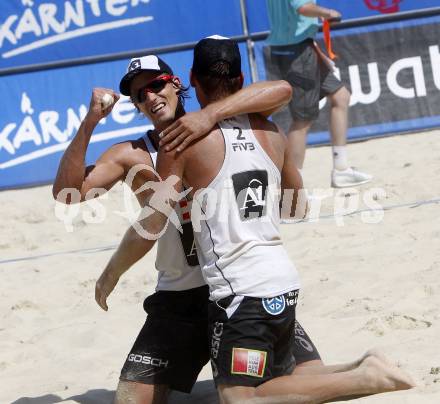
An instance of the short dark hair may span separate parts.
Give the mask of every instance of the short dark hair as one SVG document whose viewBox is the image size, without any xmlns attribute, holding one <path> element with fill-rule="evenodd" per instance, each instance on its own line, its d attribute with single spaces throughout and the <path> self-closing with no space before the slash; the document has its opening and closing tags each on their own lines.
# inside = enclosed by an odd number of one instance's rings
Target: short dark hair
<svg viewBox="0 0 440 404">
<path fill-rule="evenodd" d="M 213 74 L 198 74 L 193 72 L 205 94 L 209 95 L 210 99 L 213 100 L 221 99 L 240 90 L 242 86 L 242 81 L 241 76 L 230 78 L 227 74 L 223 75 L 216 74 L 219 72 L 227 72 L 230 67 L 227 62 L 220 61 L 211 66 L 210 70 L 213 69 Z"/>
<path fill-rule="evenodd" d="M 237 42 L 231 39 L 217 36 L 205 38 L 199 41 L 194 48 L 194 57 L 192 71 L 204 92 L 208 95 L 211 100 L 220 99 L 237 91 L 242 87 L 241 70 L 241 56 Z"/>
<path fill-rule="evenodd" d="M 231 39 L 217 36 L 217 37 L 204 38 L 197 43 L 194 49 L 194 54 L 192 70 L 197 76 L 206 75 L 232 78 L 241 76 L 241 56 L 237 42 Z M 221 64 L 218 62 L 224 62 Z"/>
<path fill-rule="evenodd" d="M 190 98 L 189 91 L 190 87 L 189 86 L 185 86 L 182 84 L 179 85 L 179 90 L 177 94 L 179 101 L 183 107 L 184 105 L 185 107 L 185 100 Z"/>
</svg>

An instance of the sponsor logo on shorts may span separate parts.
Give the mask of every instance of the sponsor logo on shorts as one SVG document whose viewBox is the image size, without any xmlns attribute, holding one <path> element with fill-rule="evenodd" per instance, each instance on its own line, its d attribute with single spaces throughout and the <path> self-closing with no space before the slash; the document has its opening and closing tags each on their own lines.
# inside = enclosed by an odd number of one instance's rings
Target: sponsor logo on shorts
<svg viewBox="0 0 440 404">
<path fill-rule="evenodd" d="M 160 358 L 155 358 L 150 356 L 137 354 L 129 354 L 128 359 L 126 359 L 130 362 L 140 363 L 157 367 L 162 367 L 166 368 L 167 367 L 169 362 L 168 360 L 164 360 Z"/>
<path fill-rule="evenodd" d="M 282 295 L 271 298 L 266 298 L 262 299 L 262 303 L 264 308 L 266 312 L 272 315 L 277 315 L 283 312 L 285 308 L 286 304 L 285 297 Z"/>
<path fill-rule="evenodd" d="M 211 358 L 216 359 L 218 356 L 218 351 L 220 346 L 220 342 L 223 331 L 223 323 L 221 322 L 216 322 L 213 329 L 211 341 Z"/>
<path fill-rule="evenodd" d="M 263 377 L 265 369 L 266 363 L 267 352 L 263 351 L 256 350 L 243 348 L 235 348 L 234 346 L 232 353 L 232 361 L 231 374 L 238 374 L 251 376 L 256 377 Z"/>
<path fill-rule="evenodd" d="M 288 292 L 286 302 L 287 306 L 296 306 L 299 294 L 299 290 L 295 290 L 295 291 Z"/>
<path fill-rule="evenodd" d="M 305 332 L 298 322 L 295 322 L 294 332 L 295 336 L 295 345 L 300 346 L 304 349 L 311 353 L 312 351 L 313 353 L 314 349 L 311 343 L 305 337 Z"/>
</svg>

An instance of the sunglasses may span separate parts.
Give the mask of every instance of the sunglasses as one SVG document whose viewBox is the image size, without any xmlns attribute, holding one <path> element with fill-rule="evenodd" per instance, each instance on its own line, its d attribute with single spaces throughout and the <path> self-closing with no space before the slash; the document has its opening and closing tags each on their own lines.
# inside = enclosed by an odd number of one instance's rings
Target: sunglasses
<svg viewBox="0 0 440 404">
<path fill-rule="evenodd" d="M 172 75 L 163 75 L 149 82 L 138 90 L 138 91 L 135 101 L 138 103 L 143 103 L 146 99 L 146 93 L 158 93 L 163 90 L 167 83 L 171 82 L 175 77 Z"/>
</svg>

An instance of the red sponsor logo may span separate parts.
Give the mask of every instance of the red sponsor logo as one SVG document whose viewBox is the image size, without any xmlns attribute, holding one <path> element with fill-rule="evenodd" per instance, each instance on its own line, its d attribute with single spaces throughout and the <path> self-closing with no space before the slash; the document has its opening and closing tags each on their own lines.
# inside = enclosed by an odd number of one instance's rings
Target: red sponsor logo
<svg viewBox="0 0 440 404">
<path fill-rule="evenodd" d="M 250 376 L 259 377 L 263 377 L 266 363 L 267 352 L 263 351 L 256 350 L 243 348 L 235 348 L 234 346 L 232 354 L 232 361 L 231 374 L 242 374 Z"/>
<path fill-rule="evenodd" d="M 191 210 L 191 203 L 190 203 L 185 199 L 183 199 L 179 201 L 179 205 L 181 213 L 181 219 L 183 223 L 189 222 L 191 218 L 190 212 Z"/>
<path fill-rule="evenodd" d="M 364 0 L 365 3 L 368 8 L 372 10 L 379 11 L 379 12 L 384 14 L 395 13 L 401 10 L 399 4 L 404 0 Z"/>
</svg>

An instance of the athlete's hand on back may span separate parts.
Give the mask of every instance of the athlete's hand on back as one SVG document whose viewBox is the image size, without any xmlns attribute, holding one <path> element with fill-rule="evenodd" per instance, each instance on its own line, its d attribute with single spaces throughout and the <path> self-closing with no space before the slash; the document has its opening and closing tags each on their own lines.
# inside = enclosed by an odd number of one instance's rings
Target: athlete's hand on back
<svg viewBox="0 0 440 404">
<path fill-rule="evenodd" d="M 103 310 L 108 311 L 108 308 L 106 300 L 113 290 L 118 282 L 119 276 L 114 273 L 111 269 L 107 267 L 102 273 L 100 277 L 97 281 L 95 287 L 95 299 L 98 304 Z"/>
<path fill-rule="evenodd" d="M 116 102 L 119 100 L 120 96 L 119 94 L 110 89 L 104 88 L 100 88 L 96 87 L 98 88 L 94 88 L 92 94 L 89 106 L 89 110 L 86 116 L 96 122 L 105 117 L 111 112 Z M 113 98 L 113 103 L 107 106 L 102 102 L 104 94 L 110 94 Z"/>
<path fill-rule="evenodd" d="M 176 148 L 179 152 L 184 150 L 190 143 L 208 134 L 213 127 L 215 126 L 216 122 L 215 118 L 207 111 L 202 109 L 201 111 L 187 113 L 164 130 L 161 134 L 160 146 L 165 148 L 165 151 L 170 151 Z"/>
</svg>

